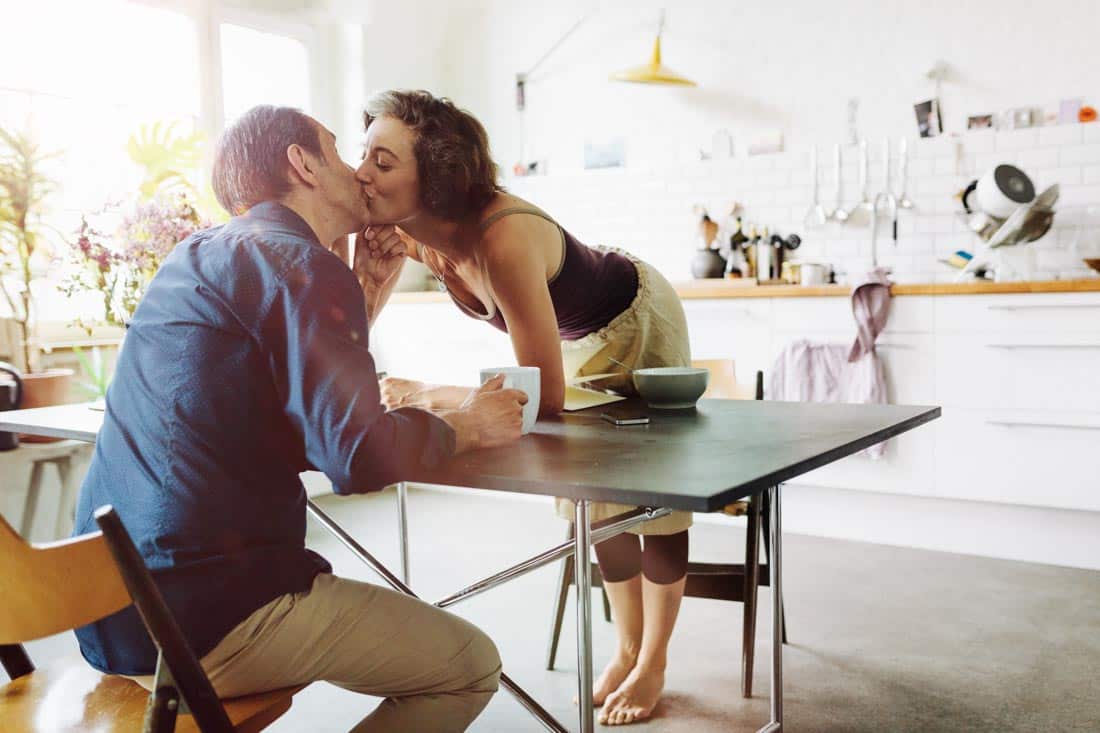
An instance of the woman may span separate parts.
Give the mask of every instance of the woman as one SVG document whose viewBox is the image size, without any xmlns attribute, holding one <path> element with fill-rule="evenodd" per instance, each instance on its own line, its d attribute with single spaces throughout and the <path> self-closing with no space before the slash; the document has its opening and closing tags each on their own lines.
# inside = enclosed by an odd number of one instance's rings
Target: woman
<svg viewBox="0 0 1100 733">
<path fill-rule="evenodd" d="M 369 99 L 364 116 L 366 135 L 364 157 L 357 173 L 368 198 L 372 225 L 396 224 L 408 237 L 404 254 L 425 264 L 464 313 L 509 333 L 518 364 L 541 368 L 541 415 L 555 415 L 563 409 L 567 377 L 613 373 L 596 385 L 624 394 L 633 394 L 630 368 L 690 365 L 685 315 L 675 291 L 655 269 L 623 252 L 583 245 L 543 211 L 501 189 L 484 128 L 472 115 L 427 92 L 388 91 Z M 677 512 L 595 546 L 617 627 L 618 650 L 594 685 L 593 695 L 604 724 L 626 724 L 650 716 L 663 688 L 667 648 L 684 590 L 691 513 Z M 388 407 L 457 408 L 471 390 L 390 378 L 382 388 Z M 368 241 L 370 265 L 384 272 L 374 280 L 388 280 L 391 257 L 387 247 Z M 633 509 L 622 505 L 594 504 L 591 513 L 593 522 Z M 573 521 L 572 501 L 557 499 L 558 514 Z"/>
</svg>

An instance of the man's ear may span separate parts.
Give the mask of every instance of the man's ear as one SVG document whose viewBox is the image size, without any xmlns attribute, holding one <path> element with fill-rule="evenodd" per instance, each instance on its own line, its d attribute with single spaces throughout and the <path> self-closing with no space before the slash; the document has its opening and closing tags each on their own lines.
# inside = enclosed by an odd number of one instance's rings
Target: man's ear
<svg viewBox="0 0 1100 733">
<path fill-rule="evenodd" d="M 318 186 L 318 181 L 316 175 L 316 169 L 318 161 L 297 144 L 291 144 L 287 149 L 286 154 L 293 175 L 297 176 L 304 184 L 311 186 Z"/>
</svg>

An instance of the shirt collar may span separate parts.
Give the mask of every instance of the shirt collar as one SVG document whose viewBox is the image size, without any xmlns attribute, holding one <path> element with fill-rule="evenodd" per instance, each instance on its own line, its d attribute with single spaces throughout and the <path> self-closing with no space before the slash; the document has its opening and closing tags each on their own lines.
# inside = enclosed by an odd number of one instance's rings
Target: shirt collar
<svg viewBox="0 0 1100 733">
<path fill-rule="evenodd" d="M 242 217 L 253 222 L 259 222 L 280 225 L 290 230 L 313 243 L 320 244 L 316 234 L 306 221 L 298 214 L 287 206 L 275 201 L 265 201 L 251 207 Z"/>
</svg>

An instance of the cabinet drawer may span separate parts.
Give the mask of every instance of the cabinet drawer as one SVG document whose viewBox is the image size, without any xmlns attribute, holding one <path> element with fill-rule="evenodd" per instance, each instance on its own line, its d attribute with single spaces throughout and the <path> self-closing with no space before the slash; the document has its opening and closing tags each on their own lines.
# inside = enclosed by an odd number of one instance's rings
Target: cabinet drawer
<svg viewBox="0 0 1100 733">
<path fill-rule="evenodd" d="M 934 459 L 936 444 L 932 429 L 938 421 L 888 440 L 883 458 L 872 459 L 860 453 L 843 459 L 794 479 L 791 483 L 853 490 L 918 495 L 931 495 L 935 494 L 934 475 Z"/>
<path fill-rule="evenodd" d="M 798 298 L 776 298 L 774 309 L 776 330 L 791 330 L 850 331 L 854 334 L 855 328 L 850 297 Z M 889 318 L 884 333 L 931 333 L 934 321 L 933 300 L 930 296 L 899 296 L 891 300 Z"/>
<path fill-rule="evenodd" d="M 1100 413 L 945 409 L 935 431 L 935 480 L 938 494 L 957 498 L 1084 510 L 1100 510 L 1100 471 L 1096 459 L 1097 447 L 1100 443 Z"/>
<path fill-rule="evenodd" d="M 937 333 L 956 332 L 985 332 L 996 331 L 1010 334 L 1055 333 L 1091 334 L 1100 337 L 1100 293 L 1054 293 L 1050 294 L 1027 294 L 960 296 L 940 296 L 935 299 L 935 323 Z"/>
<path fill-rule="evenodd" d="M 937 335 L 935 350 L 935 392 L 937 400 L 945 406 L 1002 409 L 1100 410 L 1100 336 L 1085 338 L 1046 333 L 1012 335 L 945 333 Z"/>
</svg>

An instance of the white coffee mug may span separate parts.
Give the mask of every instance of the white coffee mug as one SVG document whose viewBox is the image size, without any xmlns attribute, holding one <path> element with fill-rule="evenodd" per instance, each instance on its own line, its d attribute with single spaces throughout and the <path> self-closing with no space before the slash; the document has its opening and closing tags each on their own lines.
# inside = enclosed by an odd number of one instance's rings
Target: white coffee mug
<svg viewBox="0 0 1100 733">
<path fill-rule="evenodd" d="M 505 376 L 503 388 L 520 390 L 527 395 L 527 403 L 523 406 L 522 429 L 522 434 L 528 434 L 535 424 L 538 415 L 540 402 L 540 369 L 536 367 L 511 366 L 511 367 L 487 368 L 480 370 L 480 380 L 482 384 L 499 374 Z"/>
</svg>

